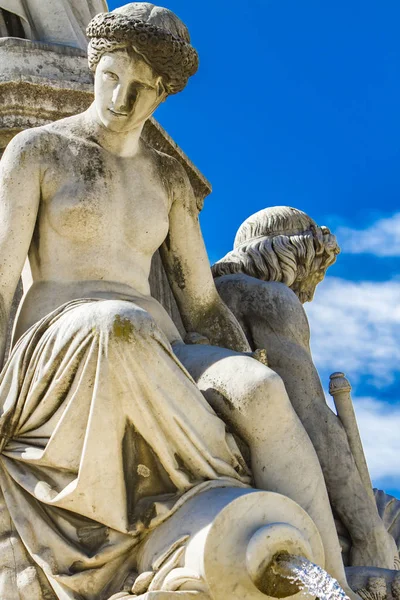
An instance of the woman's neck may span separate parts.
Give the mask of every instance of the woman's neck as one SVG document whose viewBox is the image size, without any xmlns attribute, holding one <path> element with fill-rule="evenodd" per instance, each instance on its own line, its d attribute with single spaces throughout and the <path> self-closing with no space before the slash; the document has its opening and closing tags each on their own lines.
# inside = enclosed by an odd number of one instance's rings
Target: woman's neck
<svg viewBox="0 0 400 600">
<path fill-rule="evenodd" d="M 93 103 L 86 112 L 85 117 L 92 138 L 103 148 L 112 154 L 122 157 L 133 157 L 138 153 L 140 146 L 140 140 L 142 132 L 144 126 L 144 122 L 135 129 L 125 132 L 115 132 L 104 126 L 99 117 L 95 106 Z"/>
</svg>

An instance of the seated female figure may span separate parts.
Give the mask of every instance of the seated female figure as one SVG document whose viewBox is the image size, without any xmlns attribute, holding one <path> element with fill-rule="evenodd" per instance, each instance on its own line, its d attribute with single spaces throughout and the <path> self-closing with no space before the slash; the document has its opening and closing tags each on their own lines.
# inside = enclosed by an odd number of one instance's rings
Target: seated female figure
<svg viewBox="0 0 400 600">
<path fill-rule="evenodd" d="M 292 408 L 280 377 L 245 353 L 250 349 L 236 319 L 219 298 L 211 274 L 199 226 L 195 200 L 186 174 L 176 161 L 148 147 L 140 137 L 145 122 L 167 95 L 181 91 L 198 65 L 185 25 L 170 12 L 147 3 L 132 3 L 109 14 L 98 15 L 89 26 L 89 62 L 95 73 L 95 101 L 86 113 L 16 135 L 1 161 L 0 186 L 0 289 L 3 339 L 12 298 L 27 253 L 31 264 L 33 284 L 23 301 L 16 329 L 17 342 L 3 371 L 0 384 L 1 418 L 0 484 L 4 499 L 1 523 L 18 550 L 8 564 L 11 583 L 1 597 L 16 598 L 15 574 L 26 583 L 30 600 L 45 598 L 103 600 L 120 590 L 135 561 L 135 548 L 146 533 L 166 519 L 186 497 L 216 485 L 248 485 L 251 480 L 243 459 L 224 421 L 250 446 L 252 479 L 256 487 L 281 492 L 301 504 L 318 526 L 325 548 L 328 570 L 345 585 L 338 541 L 318 460 L 309 439 Z M 205 335 L 213 346 L 186 346 L 165 310 L 150 296 L 148 280 L 152 255 L 160 248 L 187 330 Z M 207 383 L 217 414 L 206 401 L 186 369 Z"/>
</svg>

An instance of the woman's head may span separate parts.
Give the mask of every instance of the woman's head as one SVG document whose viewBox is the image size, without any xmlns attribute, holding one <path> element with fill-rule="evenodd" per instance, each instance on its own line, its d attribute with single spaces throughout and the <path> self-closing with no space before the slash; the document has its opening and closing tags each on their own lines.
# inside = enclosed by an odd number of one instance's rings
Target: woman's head
<svg viewBox="0 0 400 600">
<path fill-rule="evenodd" d="M 146 120 L 155 110 L 165 97 L 165 92 L 161 79 L 144 59 L 131 48 L 125 48 L 103 53 L 96 68 L 95 79 L 95 106 L 98 117 L 103 125 L 110 130 L 119 133 L 127 133 L 143 125 Z"/>
<path fill-rule="evenodd" d="M 249 217 L 240 227 L 235 238 L 234 249 L 212 267 L 214 277 L 237 273 L 243 273 L 262 280 L 283 282 L 295 292 L 303 303 L 312 300 L 316 286 L 323 278 L 328 267 L 334 263 L 340 250 L 335 237 L 327 227 L 320 227 L 304 212 L 290 207 L 280 206 L 265 209 Z"/>
<path fill-rule="evenodd" d="M 187 83 L 189 78 L 196 73 L 198 66 L 198 56 L 196 50 L 190 45 L 190 36 L 188 30 L 182 21 L 170 10 L 145 2 L 134 2 L 108 13 L 100 13 L 88 24 L 87 33 L 90 40 L 88 51 L 89 66 L 94 72 L 104 53 L 109 53 L 119 50 L 134 51 L 146 62 L 161 79 L 163 87 L 168 95 L 177 93 L 183 90 Z"/>
<path fill-rule="evenodd" d="M 190 76 L 196 72 L 198 65 L 198 55 L 191 45 L 187 27 L 170 11 L 146 2 L 133 2 L 110 13 L 100 13 L 88 24 L 87 33 L 90 40 L 88 51 L 89 66 L 95 73 L 95 104 L 98 116 L 103 125 L 110 130 L 119 133 L 128 132 L 142 126 L 165 98 L 170 94 L 175 94 L 184 88 Z"/>
</svg>

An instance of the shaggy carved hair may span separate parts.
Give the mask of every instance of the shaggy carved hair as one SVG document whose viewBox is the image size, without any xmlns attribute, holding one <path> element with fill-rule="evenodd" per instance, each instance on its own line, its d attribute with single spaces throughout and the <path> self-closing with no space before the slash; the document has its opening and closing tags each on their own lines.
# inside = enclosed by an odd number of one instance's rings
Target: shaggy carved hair
<svg viewBox="0 0 400 600">
<path fill-rule="evenodd" d="M 175 14 L 168 10 L 146 2 L 135 2 L 127 5 L 110 13 L 101 13 L 92 19 L 87 28 L 87 34 L 90 39 L 88 50 L 89 68 L 94 71 L 103 54 L 121 49 L 132 48 L 147 62 L 162 79 L 164 86 L 168 94 L 175 94 L 183 90 L 187 83 L 190 76 L 194 75 L 198 68 L 198 55 L 196 51 L 190 44 L 190 36 L 186 27 Z"/>
<path fill-rule="evenodd" d="M 294 208 L 281 206 L 264 209 L 249 217 L 240 227 L 235 238 L 234 249 L 212 267 L 213 276 L 217 277 L 230 274 L 243 273 L 262 280 L 283 282 L 295 292 L 303 303 L 311 300 L 316 286 L 323 278 L 328 267 L 334 263 L 340 251 L 335 237 L 327 227 L 320 227 L 305 213 Z"/>
</svg>

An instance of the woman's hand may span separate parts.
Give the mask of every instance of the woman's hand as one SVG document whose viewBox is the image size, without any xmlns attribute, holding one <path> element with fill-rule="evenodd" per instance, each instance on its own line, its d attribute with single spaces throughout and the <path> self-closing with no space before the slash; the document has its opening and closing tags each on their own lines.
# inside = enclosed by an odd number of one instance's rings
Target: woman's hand
<svg viewBox="0 0 400 600">
<path fill-rule="evenodd" d="M 247 352 L 251 353 L 251 349 L 248 343 L 245 335 L 237 320 L 233 314 L 218 296 L 218 299 L 213 303 L 208 311 L 198 310 L 194 311 L 194 318 L 196 322 L 196 333 L 200 334 L 206 338 L 209 344 L 224 347 L 239 352 Z"/>
</svg>

